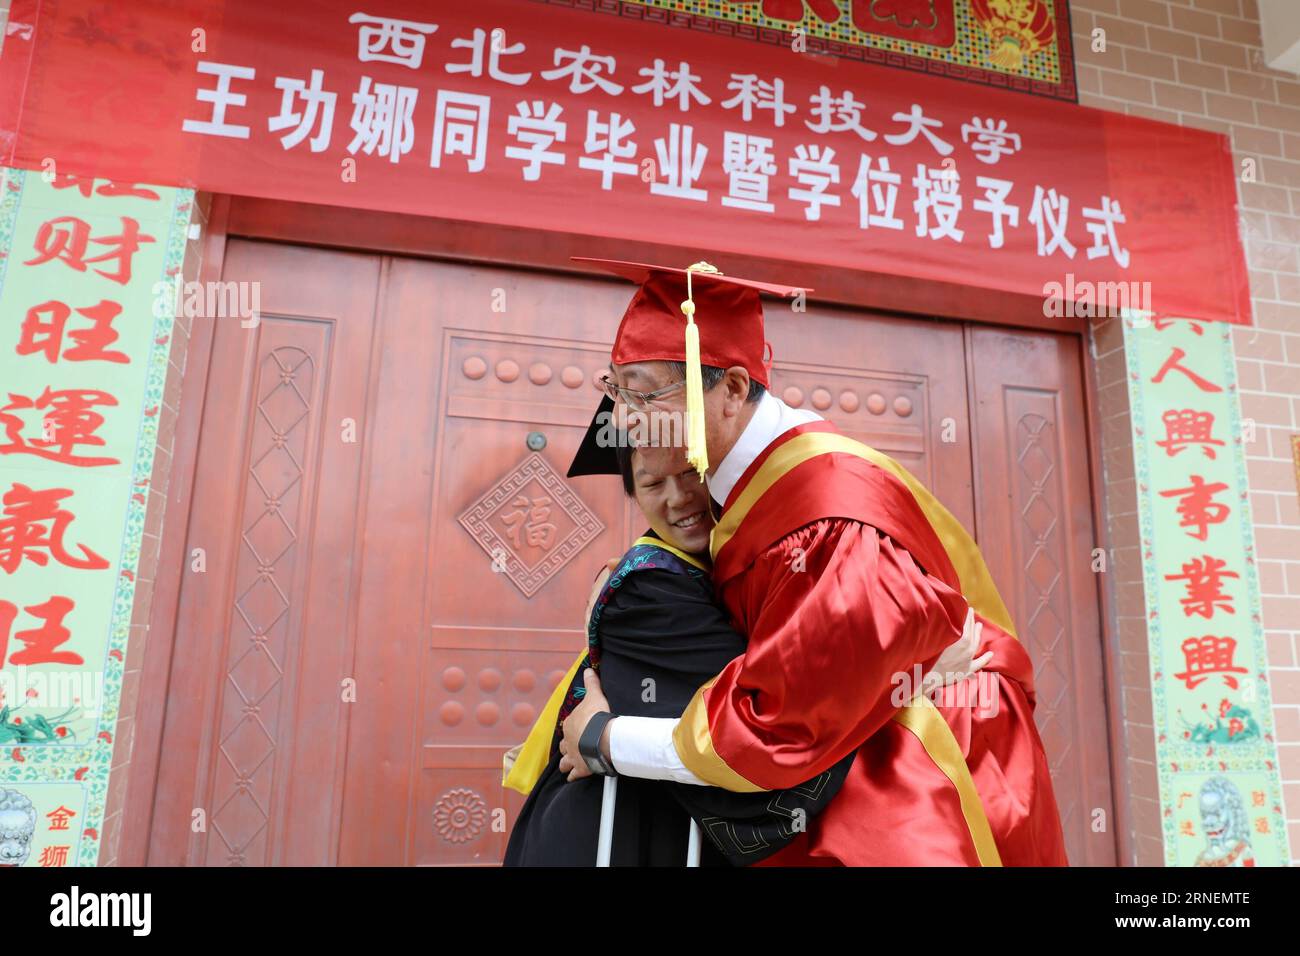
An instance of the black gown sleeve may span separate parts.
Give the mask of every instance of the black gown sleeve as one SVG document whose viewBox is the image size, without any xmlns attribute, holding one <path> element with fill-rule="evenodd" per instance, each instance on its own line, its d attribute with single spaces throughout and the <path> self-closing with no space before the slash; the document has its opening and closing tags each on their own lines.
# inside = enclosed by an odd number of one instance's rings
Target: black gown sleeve
<svg viewBox="0 0 1300 956">
<path fill-rule="evenodd" d="M 602 687 L 614 714 L 662 717 L 679 717 L 697 690 L 746 649 L 746 638 L 731 627 L 726 610 L 714 600 L 708 580 L 659 570 L 646 570 L 627 577 L 600 621 Z M 700 825 L 718 849 L 730 862 L 747 865 L 789 844 L 838 791 L 856 754 L 852 753 L 830 769 L 786 791 L 737 793 L 720 788 L 658 781 Z"/>
<path fill-rule="evenodd" d="M 601 685 L 614 714 L 656 717 L 679 717 L 697 689 L 745 651 L 746 638 L 731 627 L 725 609 L 714 601 L 708 579 L 661 569 L 642 569 L 625 576 L 602 613 L 599 624 Z M 612 862 L 616 865 L 684 865 L 690 817 L 695 818 L 705 835 L 701 859 L 702 865 L 746 865 L 787 846 L 838 790 L 853 758 L 852 754 L 826 772 L 790 790 L 744 794 L 713 787 L 622 777 L 619 784 Z M 559 753 L 554 754 L 528 797 L 508 843 L 505 865 L 593 865 L 603 777 L 588 777 L 569 783 L 558 771 Z M 581 671 L 572 686 L 584 686 Z"/>
<path fill-rule="evenodd" d="M 744 649 L 745 640 L 726 624 L 725 615 L 688 576 L 658 569 L 642 569 L 627 576 L 604 609 L 599 627 L 601 683 L 615 713 L 662 717 L 680 716 L 694 690 Z M 555 750 L 524 804 L 508 842 L 504 862 L 506 866 L 593 866 L 595 858 L 604 777 L 592 776 L 569 782 L 558 770 L 559 755 Z M 682 866 L 686 862 L 690 816 L 664 782 L 626 777 L 619 780 L 611 863 L 615 866 Z M 706 840 L 701 851 L 701 866 L 727 866 L 731 862 Z M 581 671 L 574 678 L 570 689 L 585 685 Z"/>
<path fill-rule="evenodd" d="M 730 626 L 725 610 L 714 602 L 706 581 L 666 570 L 650 569 L 630 574 L 616 590 L 599 623 L 601 684 L 614 714 L 659 717 L 679 717 L 700 685 L 717 675 L 727 663 L 744 652 L 747 640 Z"/>
</svg>

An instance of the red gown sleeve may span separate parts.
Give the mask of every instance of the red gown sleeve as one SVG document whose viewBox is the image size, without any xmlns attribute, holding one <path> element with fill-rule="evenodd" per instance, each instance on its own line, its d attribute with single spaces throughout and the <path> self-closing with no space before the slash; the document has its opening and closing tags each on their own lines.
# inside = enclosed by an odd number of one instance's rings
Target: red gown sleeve
<svg viewBox="0 0 1300 956">
<path fill-rule="evenodd" d="M 762 552 L 751 568 L 728 585 L 743 589 L 727 604 L 744 612 L 739 627 L 750 635 L 747 651 L 696 693 L 673 737 L 683 762 L 706 781 L 732 790 L 789 788 L 826 770 L 858 747 L 896 713 L 898 676 L 905 673 L 914 694 L 916 663 L 927 669 L 942 651 L 960 637 L 968 606 L 962 595 L 924 571 L 897 541 L 870 525 L 846 519 L 822 519 L 795 532 Z"/>
</svg>

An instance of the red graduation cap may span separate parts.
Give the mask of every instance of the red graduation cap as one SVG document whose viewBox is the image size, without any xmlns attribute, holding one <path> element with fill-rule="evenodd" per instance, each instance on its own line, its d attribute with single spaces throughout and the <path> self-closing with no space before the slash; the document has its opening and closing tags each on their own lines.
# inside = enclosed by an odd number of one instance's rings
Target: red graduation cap
<svg viewBox="0 0 1300 956">
<path fill-rule="evenodd" d="M 702 476 L 709 466 L 704 444 L 703 403 L 700 366 L 744 367 L 752 379 L 769 386 L 760 291 L 786 297 L 810 290 L 725 275 L 705 261 L 683 268 L 587 257 L 573 257 L 573 261 L 586 262 L 640 285 L 621 320 L 611 354 L 613 364 L 658 360 L 685 362 L 687 366 L 688 458 Z"/>
<path fill-rule="evenodd" d="M 688 299 L 687 276 L 691 277 L 689 295 L 694 303 L 701 364 L 724 368 L 740 366 L 766 387 L 770 384 L 764 359 L 766 351 L 760 291 L 784 297 L 811 290 L 725 275 L 703 261 L 685 269 L 588 257 L 573 257 L 573 261 L 588 263 L 639 284 L 620 324 L 610 358 L 616 364 L 653 360 L 686 361 L 685 329 L 689 323 L 681 304 Z"/>
</svg>

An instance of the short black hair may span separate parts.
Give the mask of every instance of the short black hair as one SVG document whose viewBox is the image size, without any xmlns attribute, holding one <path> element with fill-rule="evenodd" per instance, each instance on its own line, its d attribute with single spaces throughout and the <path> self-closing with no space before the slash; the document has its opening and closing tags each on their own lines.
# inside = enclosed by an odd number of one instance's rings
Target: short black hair
<svg viewBox="0 0 1300 956">
<path fill-rule="evenodd" d="M 721 381 L 725 374 L 726 370 L 722 368 L 708 365 L 701 365 L 703 390 L 709 391 Z M 751 378 L 749 385 L 749 391 L 745 401 L 752 403 L 759 401 L 766 390 L 762 384 Z M 685 362 L 665 361 L 675 380 L 685 380 L 687 371 Z"/>
</svg>

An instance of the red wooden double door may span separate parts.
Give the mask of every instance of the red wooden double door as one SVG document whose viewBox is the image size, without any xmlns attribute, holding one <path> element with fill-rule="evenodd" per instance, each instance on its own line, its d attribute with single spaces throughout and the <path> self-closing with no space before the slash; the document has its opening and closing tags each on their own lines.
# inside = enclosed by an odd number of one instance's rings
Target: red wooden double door
<svg viewBox="0 0 1300 956">
<path fill-rule="evenodd" d="M 593 573 L 644 528 L 614 478 L 565 479 L 564 472 L 599 398 L 592 377 L 606 365 L 614 328 L 633 290 L 624 283 L 558 274 L 232 240 L 226 250 L 224 279 L 260 283 L 262 314 L 257 327 L 217 320 L 189 516 L 186 555 L 149 851 L 150 864 L 416 865 L 497 863 L 522 798 L 501 786 L 501 752 L 523 739 L 553 686 L 582 644 L 581 612 Z M 976 535 L 1036 665 L 1039 724 L 1052 765 L 1073 863 L 1113 864 L 1114 840 L 1091 826 L 1096 809 L 1111 817 L 1111 788 L 1096 582 L 1089 566 L 1094 542 L 1079 344 L 1076 336 L 1002 330 L 825 307 L 810 302 L 804 314 L 769 305 L 775 392 L 792 404 L 817 409 L 851 435 L 893 456 L 924 481 Z"/>
</svg>

